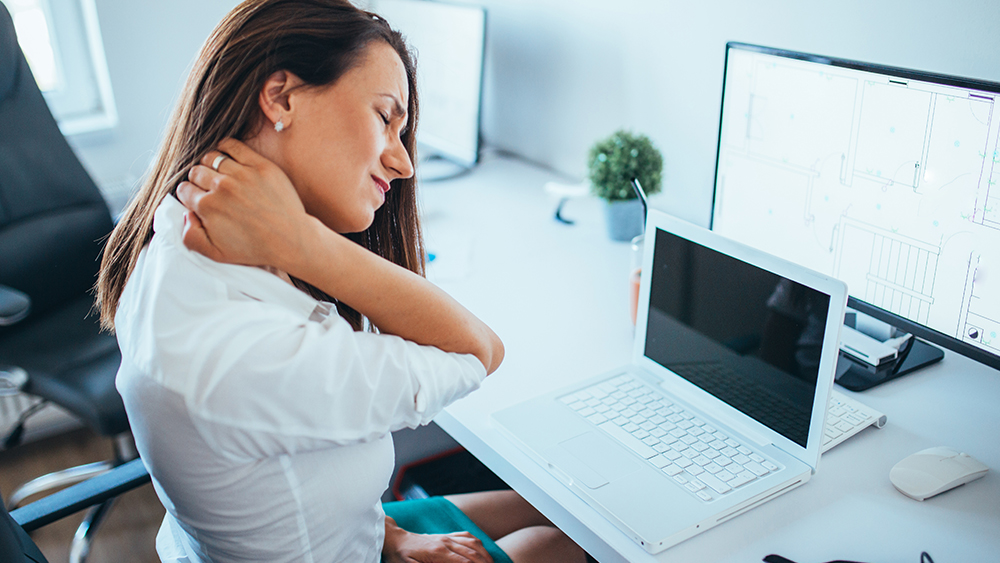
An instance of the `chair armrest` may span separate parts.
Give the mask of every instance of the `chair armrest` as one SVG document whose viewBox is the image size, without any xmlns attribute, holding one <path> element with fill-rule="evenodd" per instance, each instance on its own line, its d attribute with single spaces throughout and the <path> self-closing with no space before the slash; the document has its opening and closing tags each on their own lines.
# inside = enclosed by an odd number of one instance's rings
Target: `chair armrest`
<svg viewBox="0 0 1000 563">
<path fill-rule="evenodd" d="M 6 326 L 11 325 L 21 320 L 27 316 L 30 309 L 31 302 L 29 296 L 13 288 L 4 285 L 0 285 L 0 326 Z"/>
<path fill-rule="evenodd" d="M 118 466 L 107 472 L 52 494 L 23 507 L 10 512 L 11 516 L 25 531 L 29 532 L 84 509 L 101 503 L 111 498 L 150 482 L 151 478 L 141 459 L 136 459 Z"/>
</svg>

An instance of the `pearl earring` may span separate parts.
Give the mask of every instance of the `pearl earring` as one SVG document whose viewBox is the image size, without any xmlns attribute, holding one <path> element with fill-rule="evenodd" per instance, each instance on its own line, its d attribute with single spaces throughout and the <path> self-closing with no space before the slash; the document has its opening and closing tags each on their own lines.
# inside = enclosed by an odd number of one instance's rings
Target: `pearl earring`
<svg viewBox="0 0 1000 563">
<path fill-rule="evenodd" d="M 274 128 L 276 132 L 281 132 L 285 127 L 284 123 L 280 120 L 274 124 Z"/>
</svg>

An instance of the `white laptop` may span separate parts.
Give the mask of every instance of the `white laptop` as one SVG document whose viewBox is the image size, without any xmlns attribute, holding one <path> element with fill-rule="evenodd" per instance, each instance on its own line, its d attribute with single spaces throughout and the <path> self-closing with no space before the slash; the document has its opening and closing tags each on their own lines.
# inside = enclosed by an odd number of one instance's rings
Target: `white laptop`
<svg viewBox="0 0 1000 563">
<path fill-rule="evenodd" d="M 516 444 L 650 553 L 657 553 L 808 481 L 820 458 L 828 400 L 831 393 L 847 296 L 846 286 L 839 281 L 740 244 L 652 209 L 648 215 L 634 350 L 630 364 L 559 391 L 532 399 L 493 414 L 493 423 Z"/>
</svg>

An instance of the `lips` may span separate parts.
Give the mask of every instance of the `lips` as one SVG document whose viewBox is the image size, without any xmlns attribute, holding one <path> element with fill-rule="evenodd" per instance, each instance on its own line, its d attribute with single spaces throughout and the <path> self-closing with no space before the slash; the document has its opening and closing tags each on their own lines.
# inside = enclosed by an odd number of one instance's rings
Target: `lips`
<svg viewBox="0 0 1000 563">
<path fill-rule="evenodd" d="M 388 191 L 389 191 L 390 187 L 388 183 L 378 177 L 373 175 L 372 178 L 379 189 L 384 196 Z"/>
</svg>

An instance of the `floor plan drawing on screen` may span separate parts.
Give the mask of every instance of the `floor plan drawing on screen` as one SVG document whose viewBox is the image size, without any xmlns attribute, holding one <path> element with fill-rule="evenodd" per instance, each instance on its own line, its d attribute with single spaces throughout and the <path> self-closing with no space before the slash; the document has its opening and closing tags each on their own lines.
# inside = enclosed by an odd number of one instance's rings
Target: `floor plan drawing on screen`
<svg viewBox="0 0 1000 563">
<path fill-rule="evenodd" d="M 1000 200 L 1000 95 L 983 92 L 758 53 L 732 50 L 728 60 L 719 152 L 713 229 L 845 281 L 854 297 L 980 347 L 1000 349 Z"/>
<path fill-rule="evenodd" d="M 856 293 L 868 302 L 889 311 L 924 324 L 928 322 L 929 311 L 934 302 L 933 292 L 940 247 L 905 237 L 845 218 L 839 229 L 842 237 L 838 245 L 839 259 L 834 269 L 834 275 L 856 289 Z M 869 261 L 852 259 L 859 256 L 869 256 Z"/>
</svg>

